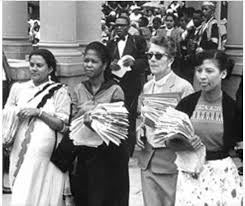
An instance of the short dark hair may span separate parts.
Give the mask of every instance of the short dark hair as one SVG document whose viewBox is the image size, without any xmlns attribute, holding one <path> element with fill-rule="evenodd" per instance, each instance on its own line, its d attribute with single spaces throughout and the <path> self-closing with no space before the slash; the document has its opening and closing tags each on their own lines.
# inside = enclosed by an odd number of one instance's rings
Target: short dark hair
<svg viewBox="0 0 245 206">
<path fill-rule="evenodd" d="M 142 22 L 143 26 L 146 26 L 144 27 L 148 26 L 149 22 L 148 18 L 144 16 L 140 17 L 140 18 Z"/>
<path fill-rule="evenodd" d="M 56 65 L 56 60 L 53 54 L 53 53 L 46 49 L 36 49 L 32 51 L 29 55 L 29 62 L 30 60 L 33 55 L 37 55 L 42 56 L 45 61 L 50 69 L 51 66 L 53 69 L 53 70 L 50 74 L 52 80 L 57 82 L 58 80 L 57 76 L 55 75 L 56 69 L 57 63 Z"/>
<path fill-rule="evenodd" d="M 157 22 L 162 23 L 162 22 L 161 18 L 157 17 L 154 17 L 153 22 Z"/>
<path fill-rule="evenodd" d="M 168 16 L 169 18 L 169 16 L 173 18 L 174 22 L 176 23 L 177 18 L 176 17 L 174 14 L 175 13 L 167 13 L 165 17 L 165 21 L 167 18 Z"/>
<path fill-rule="evenodd" d="M 201 52 L 196 55 L 195 62 L 195 66 L 200 66 L 203 62 L 203 61 L 208 59 L 213 60 L 215 60 L 220 71 L 222 71 L 226 70 L 227 72 L 226 80 L 227 79 L 229 79 L 232 73 L 234 65 L 234 60 L 229 57 L 224 51 L 218 50 L 206 50 L 202 52 Z"/>
<path fill-rule="evenodd" d="M 177 46 L 176 48 L 176 43 L 172 37 L 158 36 L 154 37 L 152 37 L 151 42 L 152 43 L 165 48 L 167 53 L 168 54 L 170 58 L 174 58 L 176 56 Z"/>
<path fill-rule="evenodd" d="M 201 10 L 196 10 L 192 13 L 195 14 L 200 14 L 202 17 L 203 13 Z"/>
</svg>

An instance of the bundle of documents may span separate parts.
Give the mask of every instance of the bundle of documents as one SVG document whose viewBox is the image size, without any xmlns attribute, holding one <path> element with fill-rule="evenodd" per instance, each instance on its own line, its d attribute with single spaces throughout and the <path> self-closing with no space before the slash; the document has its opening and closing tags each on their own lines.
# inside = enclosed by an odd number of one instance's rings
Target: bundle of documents
<svg viewBox="0 0 245 206">
<path fill-rule="evenodd" d="M 159 124 L 159 117 L 161 117 L 165 112 L 168 107 L 172 107 L 174 108 L 176 106 L 180 99 L 180 94 L 178 93 L 160 93 L 158 94 L 144 94 L 140 96 L 141 108 L 141 112 L 144 122 L 144 124 L 150 127 L 155 128 L 156 124 Z"/>
<path fill-rule="evenodd" d="M 120 78 L 122 78 L 125 74 L 127 71 L 131 71 L 132 70 L 131 67 L 127 66 L 129 67 L 124 66 L 124 61 L 129 58 L 130 60 L 131 58 L 134 62 L 136 60 L 130 55 L 123 55 L 125 56 L 121 57 L 121 59 L 119 59 L 117 63 L 120 67 L 120 69 L 116 71 L 113 70 L 112 73 L 113 74 L 119 77 Z"/>
<path fill-rule="evenodd" d="M 71 128 L 70 138 L 74 140 L 74 144 L 79 145 L 84 145 L 97 147 L 104 142 L 108 145 L 110 141 L 111 142 L 117 145 L 121 144 L 121 140 L 125 140 L 127 138 L 129 125 L 128 118 L 128 112 L 125 107 L 123 102 L 118 102 L 114 103 L 104 103 L 100 104 L 92 111 L 91 111 L 89 116 L 91 120 L 91 128 L 95 131 L 93 131 L 84 125 L 84 117 L 82 116 L 71 123 Z"/>
<path fill-rule="evenodd" d="M 169 107 L 164 111 L 152 114 L 151 112 L 146 112 L 143 107 L 143 109 L 142 113 L 144 122 L 147 129 L 148 133 L 151 133 L 151 135 L 149 134 L 147 139 L 150 144 L 155 148 L 158 148 L 165 147 L 165 143 L 168 138 L 173 136 L 175 134 L 182 134 L 178 136 L 179 140 L 180 141 L 184 141 L 190 139 L 195 136 L 194 135 L 194 130 L 189 118 L 185 113 L 178 111 L 171 107 Z"/>
<path fill-rule="evenodd" d="M 147 107 L 143 106 L 142 109 L 143 122 L 144 122 L 146 129 L 146 133 L 147 141 L 155 148 L 161 148 L 166 147 L 164 143 L 168 140 L 177 142 L 176 149 L 178 149 L 178 144 L 181 149 L 183 145 L 190 146 L 190 141 L 195 138 L 194 129 L 188 115 L 175 109 L 170 106 L 161 111 L 162 110 L 158 110 L 153 107 Z M 185 150 L 176 152 L 177 157 L 175 162 L 179 170 L 187 172 L 195 173 L 199 173 L 201 171 L 205 161 L 205 157 L 206 153 L 205 146 L 201 146 L 197 151 L 189 150 Z"/>
<path fill-rule="evenodd" d="M 14 137 L 18 128 L 19 124 L 19 119 L 17 115 L 18 111 L 19 110 L 15 107 L 7 107 L 9 108 L 4 108 L 3 111 L 2 128 L 2 132 L 3 146 L 6 148 L 10 147 L 13 143 L 14 141 Z"/>
</svg>

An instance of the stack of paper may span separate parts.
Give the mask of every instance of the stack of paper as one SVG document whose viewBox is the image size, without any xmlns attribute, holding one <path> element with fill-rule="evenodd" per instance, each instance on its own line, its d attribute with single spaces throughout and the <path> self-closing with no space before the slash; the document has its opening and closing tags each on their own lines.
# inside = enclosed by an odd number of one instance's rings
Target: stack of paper
<svg viewBox="0 0 245 206">
<path fill-rule="evenodd" d="M 19 124 L 19 119 L 17 115 L 18 111 L 18 108 L 16 107 L 9 107 L 3 109 L 2 129 L 2 134 L 3 144 L 5 148 L 6 148 L 10 147 L 13 143 L 14 141 L 14 137 L 18 128 Z"/>
<path fill-rule="evenodd" d="M 163 115 L 165 112 L 167 107 L 175 107 L 177 104 L 180 98 L 180 94 L 178 93 L 162 93 L 158 94 L 144 94 L 140 96 L 140 102 L 141 106 L 140 108 L 143 119 L 145 125 L 150 127 L 155 128 L 156 124 L 160 123 L 159 121 L 159 117 Z"/>
<path fill-rule="evenodd" d="M 121 140 L 125 140 L 127 138 L 129 125 L 128 118 L 128 112 L 125 107 L 123 102 L 119 102 L 115 103 L 107 103 L 99 104 L 94 110 L 90 112 L 91 126 L 94 132 L 82 123 L 84 120 L 83 116 L 71 122 L 71 133 L 70 135 L 76 145 L 98 146 L 104 142 L 108 145 L 110 141 L 117 145 L 121 144 Z"/>
</svg>

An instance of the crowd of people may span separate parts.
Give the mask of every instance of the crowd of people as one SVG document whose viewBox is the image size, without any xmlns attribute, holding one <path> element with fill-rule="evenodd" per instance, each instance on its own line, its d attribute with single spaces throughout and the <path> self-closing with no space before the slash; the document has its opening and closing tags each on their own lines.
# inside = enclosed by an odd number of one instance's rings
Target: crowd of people
<svg viewBox="0 0 245 206">
<path fill-rule="evenodd" d="M 106 43 L 115 37 L 114 33 L 115 27 L 115 21 L 118 16 L 128 16 L 130 20 L 129 34 L 143 36 L 147 43 L 150 41 L 151 37 L 156 36 L 170 36 L 175 40 L 177 47 L 177 55 L 174 64 L 172 65 L 174 72 L 190 82 L 193 83 L 193 73 L 194 75 L 193 59 L 195 52 L 199 52 L 203 50 L 212 49 L 224 49 L 224 45 L 226 41 L 226 18 L 221 21 L 217 21 L 215 17 L 215 12 L 216 2 L 208 2 L 199 9 L 195 9 L 192 7 L 186 7 L 185 2 L 174 1 L 166 5 L 166 2 L 161 2 L 151 5 L 144 2 L 122 2 L 108 1 L 103 7 L 104 16 L 102 20 L 102 42 Z M 184 64 L 186 66 L 179 66 Z"/>
<path fill-rule="evenodd" d="M 243 198 L 241 178 L 229 152 L 233 149 L 242 145 L 242 120 L 241 91 L 236 102 L 222 90 L 222 80 L 230 77 L 235 62 L 219 49 L 221 37 L 218 23 L 214 16 L 215 2 L 204 2 L 200 10 L 186 9 L 184 3 L 173 2 L 165 9 L 141 13 L 141 3 L 105 4 L 103 10 L 106 16 L 105 21 L 102 25 L 106 39 L 89 43 L 85 49 L 82 63 L 87 80 L 70 89 L 58 81 L 56 74 L 56 59 L 48 49 L 36 49 L 30 53 L 29 58 L 31 79 L 26 82 L 13 84 L 3 110 L 8 121 L 2 123 L 9 128 L 15 121 L 19 125 L 14 132 L 12 144 L 5 144 L 4 149 L 10 150 L 10 165 L 9 174 L 12 193 L 10 206 L 42 206 L 46 205 L 59 206 L 128 206 L 130 185 L 128 165 L 137 144 L 139 148 L 138 162 L 141 172 L 141 180 L 144 206 L 161 206 L 242 205 Z M 175 109 L 184 113 L 189 117 L 195 132 L 193 139 L 187 145 L 169 140 L 161 148 L 154 148 L 149 140 L 155 133 L 141 122 L 142 95 L 159 95 L 157 94 L 179 95 Z M 108 145 L 103 142 L 97 147 L 86 145 L 75 145 L 69 140 L 70 122 L 84 116 L 84 124 L 90 131 L 82 135 L 86 138 L 98 135 L 91 126 L 92 122 L 90 115 L 98 104 L 118 102 L 122 100 L 129 113 L 128 118 L 129 123 L 128 138 L 118 146 L 112 143 Z M 176 165 L 177 151 L 196 151 L 202 147 L 206 148 L 206 156 L 204 165 L 198 173 L 182 171 Z M 57 161 L 52 160 L 61 144 L 68 144 L 63 146 L 65 157 Z M 199 91 L 193 89 L 194 74 Z M 127 69 L 122 76 L 117 73 L 123 69 Z M 63 170 L 60 165 L 69 165 Z M 133 6 L 132 13 L 127 13 Z"/>
</svg>

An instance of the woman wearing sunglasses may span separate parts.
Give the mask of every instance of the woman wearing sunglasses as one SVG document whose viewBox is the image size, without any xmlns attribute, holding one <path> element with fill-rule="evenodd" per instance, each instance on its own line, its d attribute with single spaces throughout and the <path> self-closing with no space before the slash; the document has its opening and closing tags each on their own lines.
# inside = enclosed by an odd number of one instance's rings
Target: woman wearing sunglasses
<svg viewBox="0 0 245 206">
<path fill-rule="evenodd" d="M 143 141 L 142 136 L 142 131 L 140 130 L 137 135 L 137 144 L 142 149 L 139 153 L 139 165 L 141 169 L 141 178 L 144 202 L 145 206 L 159 206 L 157 205 L 172 206 L 175 204 L 175 197 L 177 177 L 177 168 L 175 164 L 176 155 L 174 151 L 166 147 L 155 149 L 149 144 L 147 140 Z M 149 50 L 147 54 L 151 71 L 154 76 L 153 79 L 145 84 L 143 90 L 143 94 L 150 94 L 163 93 L 178 94 L 181 99 L 194 91 L 190 83 L 176 75 L 171 69 L 171 66 L 174 60 L 176 52 L 176 44 L 172 38 L 168 37 L 158 37 L 160 36 L 152 38 Z M 150 134 L 146 127 L 145 135 L 144 133 L 143 136 L 146 136 Z"/>
</svg>

